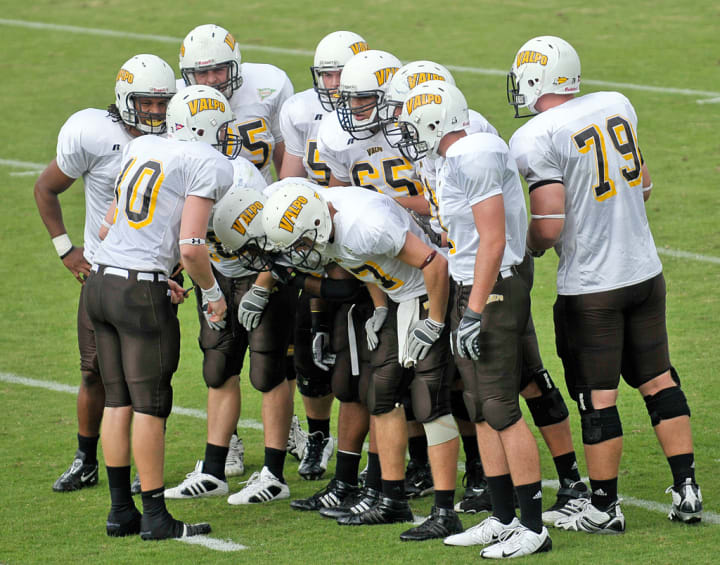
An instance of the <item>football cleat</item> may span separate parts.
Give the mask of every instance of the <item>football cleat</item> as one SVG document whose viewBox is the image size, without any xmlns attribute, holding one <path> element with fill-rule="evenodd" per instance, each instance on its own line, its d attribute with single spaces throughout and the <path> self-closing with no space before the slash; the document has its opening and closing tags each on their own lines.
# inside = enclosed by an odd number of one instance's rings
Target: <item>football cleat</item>
<svg viewBox="0 0 720 565">
<path fill-rule="evenodd" d="M 138 474 L 136 474 L 134 479 L 131 485 L 131 494 L 134 495 L 141 494 L 142 489 L 141 486 L 140 479 Z"/>
<path fill-rule="evenodd" d="M 487 488 L 482 492 L 472 497 L 466 498 L 456 503 L 454 508 L 456 512 L 471 514 L 483 512 L 492 512 L 492 504 L 489 491 Z"/>
<path fill-rule="evenodd" d="M 341 525 L 369 525 L 388 524 L 402 522 L 412 522 L 414 517 L 407 500 L 397 500 L 386 497 L 381 497 L 379 501 L 372 507 L 359 513 L 355 513 L 338 518 L 337 523 Z"/>
<path fill-rule="evenodd" d="M 479 459 L 466 463 L 466 470 L 463 477 L 462 483 L 465 488 L 463 499 L 468 499 L 483 494 L 487 489 L 487 483 L 484 478 L 482 462 Z"/>
<path fill-rule="evenodd" d="M 287 446 L 287 452 L 293 456 L 300 462 L 303 458 L 308 435 L 301 427 L 297 416 L 293 414 L 291 422 Z"/>
<path fill-rule="evenodd" d="M 242 475 L 245 471 L 244 464 L 244 446 L 242 440 L 236 434 L 232 434 L 229 445 L 229 448 L 225 464 L 225 473 L 226 477 L 230 477 Z"/>
<path fill-rule="evenodd" d="M 141 529 L 141 522 L 142 514 L 133 506 L 129 511 L 117 514 L 112 511 L 109 513 L 106 524 L 106 531 L 108 536 L 115 537 L 122 537 L 139 534 Z"/>
<path fill-rule="evenodd" d="M 207 534 L 211 532 L 211 525 L 207 523 L 188 524 L 174 519 L 168 512 L 161 518 L 149 519 L 146 514 L 143 514 L 141 522 L 140 537 L 144 540 L 156 540 L 186 538 L 194 536 Z"/>
<path fill-rule="evenodd" d="M 490 516 L 476 525 L 460 533 L 446 537 L 443 541 L 445 545 L 459 546 L 487 545 L 496 542 L 504 532 L 510 531 L 520 526 L 519 520 L 515 516 L 509 524 L 503 524 L 499 519 L 494 516 Z"/>
<path fill-rule="evenodd" d="M 354 495 L 349 497 L 340 505 L 335 507 L 321 508 L 319 511 L 321 515 L 329 518 L 338 519 L 342 517 L 360 513 L 370 509 L 378 503 L 382 495 L 380 491 L 368 487 L 364 487 Z"/>
<path fill-rule="evenodd" d="M 358 485 L 361 489 L 365 486 L 365 482 L 367 478 L 368 468 L 366 463 L 366 466 L 362 469 L 358 475 Z"/>
<path fill-rule="evenodd" d="M 575 507 L 575 512 L 556 521 L 554 525 L 556 528 L 571 531 L 578 531 L 590 533 L 607 534 L 620 534 L 625 532 L 625 519 L 619 505 L 620 499 L 613 502 L 609 508 L 605 511 L 600 510 L 593 505 L 590 500 L 584 499 L 576 499 L 571 502 Z"/>
<path fill-rule="evenodd" d="M 503 559 L 520 557 L 537 553 L 546 552 L 552 550 L 552 542 L 549 536 L 547 528 L 543 527 L 540 533 L 537 533 L 524 526 L 520 525 L 517 527 L 501 534 L 498 542 L 482 549 L 480 553 L 480 557 L 491 559 Z"/>
<path fill-rule="evenodd" d="M 459 518 L 453 509 L 441 508 L 433 506 L 429 517 L 419 525 L 404 532 L 400 536 L 401 541 L 423 541 L 431 539 L 443 539 L 452 535 L 462 532 L 463 528 Z"/>
<path fill-rule="evenodd" d="M 163 495 L 167 499 L 180 499 L 197 498 L 226 495 L 228 492 L 228 483 L 219 479 L 213 475 L 208 474 L 203 472 L 203 461 L 201 460 L 196 463 L 194 471 L 186 475 L 186 479 L 179 485 L 165 490 Z"/>
<path fill-rule="evenodd" d="M 359 488 L 334 478 L 333 478 L 326 487 L 315 493 L 310 497 L 305 499 L 300 499 L 291 501 L 290 506 L 296 510 L 315 511 L 325 508 L 334 508 L 339 506 L 351 497 L 359 492 Z"/>
<path fill-rule="evenodd" d="M 409 459 L 405 474 L 405 491 L 408 498 L 413 498 L 425 496 L 433 492 L 434 488 L 432 476 L 429 462 L 421 463 L 413 459 Z"/>
<path fill-rule="evenodd" d="M 680 488 L 676 489 L 674 485 L 667 488 L 666 493 L 672 494 L 672 508 L 667 517 L 673 521 L 680 521 L 689 524 L 701 521 L 702 517 L 702 495 L 699 486 L 693 482 L 692 478 L 687 478 Z"/>
<path fill-rule="evenodd" d="M 84 452 L 77 450 L 71 465 L 55 482 L 52 487 L 55 492 L 68 492 L 77 490 L 88 487 L 94 486 L 98 484 L 98 463 L 85 464 L 86 456 Z"/>
<path fill-rule="evenodd" d="M 265 503 L 275 500 L 287 499 L 291 495 L 287 483 L 281 482 L 265 465 L 260 472 L 255 472 L 250 476 L 249 480 L 245 482 L 246 486 L 238 492 L 228 497 L 228 504 L 235 505 Z"/>
<path fill-rule="evenodd" d="M 334 438 L 331 436 L 326 437 L 320 430 L 308 435 L 303 457 L 297 471 L 305 480 L 316 480 L 321 478 L 327 468 L 328 462 L 334 451 Z"/>
<path fill-rule="evenodd" d="M 542 513 L 542 520 L 545 525 L 554 525 L 557 520 L 568 516 L 576 512 L 578 504 L 574 501 L 583 500 L 588 500 L 590 496 L 589 488 L 581 481 L 573 482 L 568 480 L 563 487 L 559 488 L 556 501 L 552 506 Z"/>
</svg>

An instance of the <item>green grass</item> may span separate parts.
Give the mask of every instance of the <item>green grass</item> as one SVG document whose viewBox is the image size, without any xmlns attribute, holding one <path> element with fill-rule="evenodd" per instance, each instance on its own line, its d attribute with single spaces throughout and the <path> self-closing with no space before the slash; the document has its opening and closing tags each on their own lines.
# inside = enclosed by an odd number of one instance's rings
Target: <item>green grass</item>
<svg viewBox="0 0 720 565">
<path fill-rule="evenodd" d="M 373 47 L 391 51 L 403 60 L 430 59 L 449 65 L 506 70 L 523 41 L 540 33 L 561 35 L 576 47 L 583 63 L 584 92 L 617 88 L 630 97 L 640 117 L 638 137 L 656 185 L 647 209 L 658 247 L 720 257 L 720 182 L 719 104 L 697 104 L 703 96 L 601 86 L 591 80 L 720 93 L 720 65 L 716 51 L 719 5 L 706 0 L 681 5 L 668 0 L 588 4 L 509 2 L 436 3 L 404 0 L 339 1 L 328 5 L 267 0 L 238 3 L 159 0 L 148 6 L 110 0 L 0 2 L 3 18 L 182 38 L 195 24 L 217 22 L 231 30 L 241 44 L 312 51 L 322 35 L 340 28 L 362 33 Z M 185 520 L 210 520 L 214 536 L 249 546 L 245 552 L 226 554 L 176 542 L 145 543 L 138 539 L 108 539 L 103 528 L 109 500 L 104 473 L 99 487 L 62 496 L 49 489 L 75 449 L 75 397 L 68 394 L 1 381 L 0 452 L 3 482 L 0 498 L 0 563 L 195 563 L 208 560 L 219 563 L 468 563 L 478 561 L 478 548 L 445 548 L 441 543 L 403 544 L 397 540 L 404 525 L 346 530 L 317 516 L 291 511 L 285 501 L 260 507 L 231 507 L 223 500 L 169 501 L 170 510 Z M 176 67 L 179 43 L 82 34 L 2 24 L 2 139 L 0 159 L 45 164 L 53 158 L 58 129 L 72 112 L 88 107 L 104 107 L 112 101 L 114 77 L 120 65 L 135 53 L 154 52 Z M 31 197 L 35 176 L 11 176 L 25 168 L 0 166 L 0 372 L 76 386 L 79 378 L 74 318 L 79 287 L 57 259 Z M 708 512 L 720 513 L 720 486 L 713 481 L 720 471 L 720 354 L 715 341 L 718 332 L 720 265 L 662 255 L 668 287 L 668 324 L 673 362 L 679 369 L 692 410 L 698 475 Z M 554 552 L 531 559 L 541 563 L 711 563 L 718 541 L 717 525 L 683 526 L 669 523 L 662 513 L 625 504 L 629 531 L 621 537 L 592 537 L 553 532 Z M 623 385 L 619 404 L 626 435 L 619 490 L 627 496 L 668 505 L 664 488 L 672 482 L 640 396 Z M 504 76 L 455 71 L 456 80 L 473 108 L 483 113 L 507 140 L 519 125 L 505 101 Z M 183 334 L 182 359 L 174 381 L 176 405 L 204 410 L 206 397 L 196 339 L 197 321 L 191 305 L 180 309 Z M 206 421 L 174 415 L 168 420 L 166 484 L 177 484 L 203 454 Z M 555 290 L 553 257 L 537 261 L 533 311 L 545 362 L 559 384 L 563 373 L 555 354 L 551 311 Z M 273 63 L 287 71 L 297 91 L 310 87 L 310 57 L 245 48 L 244 61 Z M 73 241 L 80 242 L 85 208 L 80 181 L 62 196 L 64 217 Z M 262 465 L 262 440 L 260 431 L 243 430 L 248 474 Z M 293 497 L 305 497 L 324 484 L 301 481 L 291 459 L 285 469 Z M 243 418 L 260 420 L 260 396 L 243 377 Z M 543 478 L 555 478 L 552 461 L 541 445 Z M 411 503 L 416 514 L 427 514 L 432 500 Z M 573 431 L 580 450 L 578 418 L 571 405 Z M 465 527 L 479 519 L 465 516 Z"/>
</svg>

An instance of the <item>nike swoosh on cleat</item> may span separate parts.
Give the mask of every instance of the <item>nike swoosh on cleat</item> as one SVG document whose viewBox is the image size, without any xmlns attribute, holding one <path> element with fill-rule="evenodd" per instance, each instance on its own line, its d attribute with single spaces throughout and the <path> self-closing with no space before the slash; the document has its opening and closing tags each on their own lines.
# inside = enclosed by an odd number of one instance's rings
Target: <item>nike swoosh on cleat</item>
<svg viewBox="0 0 720 565">
<path fill-rule="evenodd" d="M 92 471 L 89 475 L 81 474 L 80 481 L 83 482 L 87 481 L 87 480 L 92 478 L 96 473 L 96 471 Z"/>
</svg>

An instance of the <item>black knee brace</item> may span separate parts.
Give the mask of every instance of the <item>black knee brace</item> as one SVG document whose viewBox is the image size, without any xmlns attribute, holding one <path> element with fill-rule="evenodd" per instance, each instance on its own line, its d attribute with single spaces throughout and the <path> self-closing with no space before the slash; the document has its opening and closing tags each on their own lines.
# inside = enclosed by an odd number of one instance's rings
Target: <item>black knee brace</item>
<svg viewBox="0 0 720 565">
<path fill-rule="evenodd" d="M 645 396 L 644 398 L 651 421 L 653 427 L 657 426 L 662 420 L 667 420 L 681 416 L 688 416 L 692 415 L 685 396 L 679 385 L 661 390 L 654 395 Z"/>
<path fill-rule="evenodd" d="M 464 401 L 463 396 L 463 390 L 451 390 L 451 411 L 453 416 L 458 420 L 471 421 L 471 419 Z"/>
<path fill-rule="evenodd" d="M 534 424 L 538 427 L 543 427 L 556 424 L 562 422 L 570 415 L 566 404 L 560 392 L 556 387 L 551 390 L 544 393 L 539 397 L 526 399 L 526 403 L 533 418 Z"/>
<path fill-rule="evenodd" d="M 671 377 L 673 380 L 677 385 L 677 386 L 681 386 L 681 383 L 679 375 L 673 365 L 670 367 Z"/>
<path fill-rule="evenodd" d="M 618 437 L 622 437 L 623 433 L 622 426 L 616 406 L 595 410 L 590 404 L 590 409 L 581 409 L 581 423 L 583 443 L 587 445 L 594 445 Z"/>
</svg>

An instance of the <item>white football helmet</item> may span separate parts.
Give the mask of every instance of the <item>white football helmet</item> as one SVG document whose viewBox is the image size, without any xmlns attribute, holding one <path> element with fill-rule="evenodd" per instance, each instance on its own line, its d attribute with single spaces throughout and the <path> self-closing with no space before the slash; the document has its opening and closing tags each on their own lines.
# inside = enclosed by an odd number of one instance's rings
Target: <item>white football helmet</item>
<svg viewBox="0 0 720 565">
<path fill-rule="evenodd" d="M 422 83 L 410 91 L 405 98 L 398 124 L 402 137 L 398 147 L 403 155 L 411 161 L 416 161 L 428 155 L 433 158 L 438 155 L 437 151 L 440 141 L 446 134 L 464 129 L 469 127 L 469 115 L 467 102 L 463 94 L 456 86 L 445 81 L 436 80 Z"/>
<path fill-rule="evenodd" d="M 176 82 L 174 73 L 170 65 L 158 56 L 150 54 L 139 54 L 126 61 L 117 74 L 115 86 L 115 104 L 124 123 L 144 133 L 155 134 L 164 133 L 166 129 L 165 114 L 161 113 L 142 112 L 136 104 L 136 98 L 163 98 L 169 100 L 176 92 Z"/>
<path fill-rule="evenodd" d="M 388 118 L 386 94 L 391 80 L 401 65 L 399 59 L 390 53 L 378 50 L 369 50 L 354 56 L 346 63 L 343 69 L 338 90 L 339 96 L 337 111 L 341 127 L 356 139 L 367 139 L 378 131 L 383 120 Z"/>
<path fill-rule="evenodd" d="M 266 200 L 264 195 L 259 191 L 249 188 L 234 187 L 215 205 L 213 215 L 213 231 L 226 249 L 233 254 L 237 254 L 244 266 L 251 270 L 258 271 L 268 270 L 273 264 L 271 253 L 274 249 L 272 245 L 268 243 L 262 224 L 262 212 Z"/>
<path fill-rule="evenodd" d="M 205 24 L 195 28 L 185 37 L 180 48 L 179 63 L 182 76 L 187 85 L 198 84 L 196 73 L 223 68 L 227 68 L 227 77 L 225 81 L 211 86 L 222 92 L 228 100 L 242 85 L 241 56 L 239 46 L 233 36 L 225 29 L 219 26 L 211 24 Z"/>
<path fill-rule="evenodd" d="M 310 68 L 313 79 L 314 89 L 318 95 L 319 100 L 323 108 L 327 111 L 334 111 L 337 104 L 338 96 L 336 88 L 327 88 L 324 83 L 322 73 L 342 70 L 346 62 L 355 55 L 369 49 L 367 42 L 358 34 L 348 31 L 335 31 L 325 36 L 318 44 L 315 51 L 314 64 Z"/>
<path fill-rule="evenodd" d="M 279 187 L 267 199 L 262 217 L 263 228 L 270 243 L 280 250 L 288 254 L 293 264 L 303 269 L 315 271 L 327 263 L 323 256 L 332 233 L 333 226 L 327 202 L 318 192 L 322 189 L 307 180 L 298 178 L 293 180 L 284 179 L 278 183 Z"/>
<path fill-rule="evenodd" d="M 241 137 L 227 131 L 228 124 L 234 120 L 234 115 L 225 96 L 213 87 L 200 85 L 192 85 L 183 89 L 170 100 L 167 110 L 168 138 L 184 141 L 199 141 L 207 143 L 213 146 L 231 159 L 236 158 L 240 151 L 242 144 Z"/>
<path fill-rule="evenodd" d="M 581 66 L 579 56 L 573 47 L 565 40 L 552 36 L 540 36 L 527 41 L 517 53 L 510 71 L 507 76 L 507 95 L 509 104 L 515 108 L 515 117 L 529 117 L 537 113 L 536 104 L 540 97 L 548 93 L 563 94 L 575 94 L 580 92 Z M 519 109 L 525 107 L 529 110 L 530 114 L 520 115 Z"/>
</svg>

